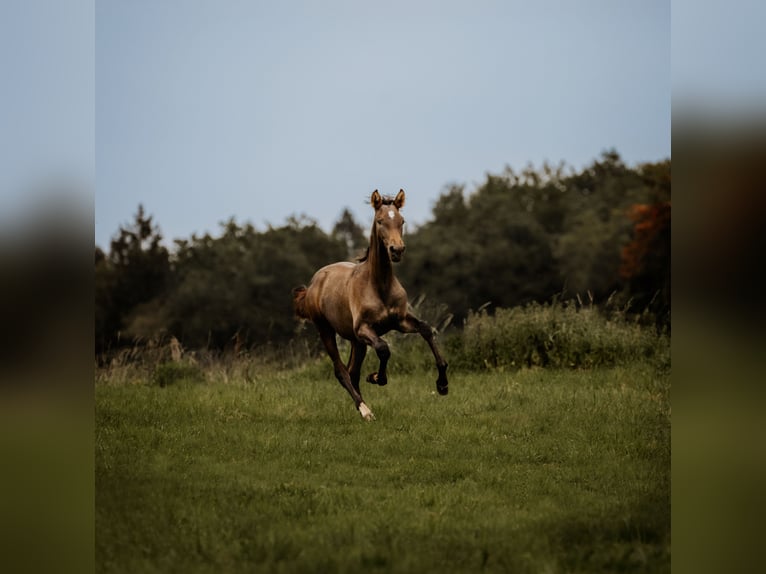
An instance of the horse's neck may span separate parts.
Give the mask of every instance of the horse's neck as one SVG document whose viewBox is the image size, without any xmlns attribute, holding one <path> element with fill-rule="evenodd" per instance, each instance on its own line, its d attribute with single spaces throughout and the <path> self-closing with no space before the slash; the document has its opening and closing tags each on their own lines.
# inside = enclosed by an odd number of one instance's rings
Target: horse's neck
<svg viewBox="0 0 766 574">
<path fill-rule="evenodd" d="M 372 282 L 376 285 L 381 295 L 387 294 L 390 290 L 394 279 L 393 266 L 385 250 L 384 246 L 373 229 L 370 242 L 368 262 L 370 266 Z"/>
</svg>

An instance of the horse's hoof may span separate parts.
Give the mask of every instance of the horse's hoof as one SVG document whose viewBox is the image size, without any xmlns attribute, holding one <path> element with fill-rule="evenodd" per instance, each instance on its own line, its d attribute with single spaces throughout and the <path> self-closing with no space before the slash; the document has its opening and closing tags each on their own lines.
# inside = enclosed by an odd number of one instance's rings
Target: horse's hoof
<svg viewBox="0 0 766 574">
<path fill-rule="evenodd" d="M 365 421 L 375 421 L 375 416 L 366 404 L 360 403 L 359 410 L 360 414 Z"/>
<path fill-rule="evenodd" d="M 443 396 L 448 394 L 449 389 L 447 385 L 446 384 L 442 386 L 437 383 L 437 390 L 439 394 Z"/>
<path fill-rule="evenodd" d="M 371 384 L 382 386 L 383 386 L 387 384 L 387 379 L 380 379 L 378 375 L 378 373 L 372 373 L 367 377 L 366 381 Z"/>
</svg>

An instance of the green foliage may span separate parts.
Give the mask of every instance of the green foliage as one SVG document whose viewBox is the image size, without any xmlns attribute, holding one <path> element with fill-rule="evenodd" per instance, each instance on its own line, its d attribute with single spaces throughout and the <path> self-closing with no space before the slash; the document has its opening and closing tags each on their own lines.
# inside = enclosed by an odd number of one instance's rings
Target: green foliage
<svg viewBox="0 0 766 574">
<path fill-rule="evenodd" d="M 446 304 L 458 318 L 464 318 L 469 310 L 490 301 L 499 306 L 513 306 L 548 296 L 560 289 L 561 282 L 547 235 L 543 227 L 529 212 L 516 209 L 517 198 L 505 180 L 490 175 L 486 184 L 472 196 L 469 204 L 464 203 L 461 188 L 454 188 L 441 198 L 434 209 L 435 219 L 408 238 L 408 252 L 400 271 L 402 281 L 411 294 L 424 294 Z"/>
<path fill-rule="evenodd" d="M 572 293 L 593 293 L 600 298 L 619 288 L 619 271 L 621 248 L 629 239 L 629 222 L 620 210 L 614 210 L 606 219 L 602 219 L 595 210 L 585 210 L 571 216 L 566 232 L 561 234 L 557 239 L 554 250 L 558 262 L 563 275 L 566 279 L 566 290 Z"/>
<path fill-rule="evenodd" d="M 346 250 L 340 241 L 329 238 L 313 221 L 291 219 L 287 225 L 258 232 L 251 225 L 239 226 L 233 221 L 225 223 L 221 237 L 193 237 L 190 242 L 179 242 L 174 264 L 175 280 L 167 296 L 164 311 L 168 330 L 192 348 L 222 348 L 235 345 L 247 347 L 288 340 L 294 332 L 295 325 L 292 315 L 291 287 L 307 282 L 315 270 L 331 261 L 343 259 Z"/>
<path fill-rule="evenodd" d="M 396 272 L 413 300 L 423 296 L 454 318 L 453 325 L 462 326 L 472 311 L 487 305 L 510 310 L 534 303 L 541 304 L 562 291 L 567 296 L 588 296 L 599 307 L 610 297 L 620 301 L 633 316 L 664 330 L 670 327 L 670 160 L 628 168 L 615 151 L 609 151 L 578 172 L 561 165 L 528 166 L 518 174 L 508 167 L 501 174 L 488 174 L 485 182 L 470 192 L 460 185 L 450 186 L 434 205 L 432 220 L 407 233 L 407 253 Z M 366 226 L 358 224 L 346 208 L 329 235 L 308 217 L 291 218 L 282 226 L 262 230 L 230 220 L 221 225 L 221 233 L 176 240 L 171 253 L 162 245 L 160 231 L 140 205 L 133 224 L 118 231 L 108 253 L 95 249 L 96 354 L 117 353 L 138 341 L 174 336 L 186 348 L 239 353 L 286 347 L 292 341 L 305 346 L 310 335 L 296 330 L 291 301 L 291 289 L 307 282 L 321 266 L 357 256 L 367 244 Z M 542 350 L 509 355 L 527 364 L 611 364 L 606 350 L 549 353 L 544 339 L 533 343 Z M 511 345 L 524 349 L 523 341 L 537 340 L 531 335 L 513 335 Z M 407 352 L 410 344 L 392 335 L 392 343 Z M 484 358 L 491 363 L 506 364 L 506 358 Z M 421 365 L 414 355 L 406 370 Z M 554 329 L 559 345 L 566 336 Z M 457 343 L 456 352 L 462 353 L 462 343 Z M 472 316 L 469 327 L 479 320 Z"/>
<path fill-rule="evenodd" d="M 669 367 L 669 337 L 658 335 L 654 330 L 626 320 L 621 314 L 616 313 L 609 317 L 592 307 L 582 308 L 574 301 L 564 302 L 554 301 L 546 304 L 533 303 L 510 309 L 497 309 L 493 315 L 483 312 L 469 314 L 461 336 L 450 340 L 450 354 L 453 365 L 465 369 L 488 368 L 552 367 L 559 368 L 589 368 L 629 363 L 636 360 L 653 360 L 660 367 Z"/>
<path fill-rule="evenodd" d="M 628 286 L 620 277 L 621 255 L 632 234 L 631 206 L 655 201 L 668 201 L 670 197 L 670 161 L 644 165 L 634 169 L 626 167 L 615 151 L 608 151 L 598 160 L 578 173 L 565 173 L 563 164 L 554 168 L 546 163 L 537 171 L 531 165 L 518 174 L 509 168 L 499 175 L 488 175 L 485 182 L 469 195 L 462 186 L 451 186 L 434 205 L 434 218 L 408 237 L 408 253 L 399 270 L 402 280 L 411 295 L 425 294 L 446 304 L 459 320 L 486 303 L 507 308 L 548 300 L 562 289 L 571 294 L 591 293 L 595 300 L 603 301 L 614 291 L 627 292 Z M 669 276 L 669 259 L 652 250 L 646 250 L 650 254 L 644 282 L 632 281 L 630 293 L 641 312 Z M 669 296 L 663 309 L 658 309 L 660 315 L 669 308 Z M 663 325 L 669 323 L 669 315 L 665 315 Z"/>
<path fill-rule="evenodd" d="M 376 423 L 364 423 L 331 375 L 316 380 L 315 365 L 303 370 L 262 372 L 251 378 L 237 377 L 225 381 L 209 370 L 206 385 L 116 384 L 107 379 L 95 386 L 96 569 L 100 572 L 357 572 L 369 569 L 386 572 L 662 572 L 670 569 L 670 430 L 669 377 L 642 363 L 624 366 L 590 371 L 531 370 L 464 374 L 453 379 L 449 397 L 435 396 L 426 372 L 392 378 L 387 387 L 364 386 L 365 397 L 377 415 Z"/>
<path fill-rule="evenodd" d="M 126 331 L 124 339 L 129 341 L 135 336 L 149 336 L 162 327 L 158 322 L 152 323 L 148 332 L 136 332 L 132 329 L 133 313 L 143 304 L 147 304 L 164 293 L 171 272 L 168 251 L 162 244 L 162 236 L 158 227 L 153 222 L 153 218 L 144 212 L 143 206 L 139 206 L 132 225 L 121 228 L 112 241 L 108 256 L 96 247 L 95 258 L 95 319 L 97 352 L 104 351 L 122 337 L 122 331 Z"/>
</svg>

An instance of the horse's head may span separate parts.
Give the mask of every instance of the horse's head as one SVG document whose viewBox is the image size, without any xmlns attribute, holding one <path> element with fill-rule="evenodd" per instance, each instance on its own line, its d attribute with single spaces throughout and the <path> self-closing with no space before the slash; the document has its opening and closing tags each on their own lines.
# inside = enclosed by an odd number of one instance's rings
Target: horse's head
<svg viewBox="0 0 766 574">
<path fill-rule="evenodd" d="M 405 195 L 404 190 L 400 190 L 394 198 L 382 197 L 376 189 L 371 196 L 371 204 L 375 211 L 375 217 L 373 225 L 373 233 L 383 245 L 387 254 L 392 262 L 399 262 L 405 250 L 403 238 L 403 228 L 404 220 L 400 213 L 405 201 Z"/>
</svg>

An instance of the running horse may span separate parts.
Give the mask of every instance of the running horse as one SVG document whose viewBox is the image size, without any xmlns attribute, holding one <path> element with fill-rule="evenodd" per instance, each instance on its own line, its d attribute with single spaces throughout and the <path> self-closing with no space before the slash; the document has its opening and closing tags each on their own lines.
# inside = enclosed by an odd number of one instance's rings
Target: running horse
<svg viewBox="0 0 766 574">
<path fill-rule="evenodd" d="M 302 286 L 293 290 L 294 307 L 297 317 L 313 321 L 333 364 L 335 376 L 352 398 L 362 418 L 369 421 L 374 419 L 373 413 L 363 400 L 359 385 L 362 364 L 369 346 L 375 350 L 379 360 L 378 372 L 368 375 L 367 382 L 382 386 L 387 384 L 386 366 L 391 354 L 388 344 L 380 337 L 391 330 L 420 334 L 428 344 L 434 356 L 438 373 L 436 388 L 440 395 L 448 394 L 447 364 L 436 345 L 432 327 L 416 317 L 409 310 L 406 292 L 394 274 L 393 263 L 401 261 L 405 248 L 402 236 L 404 220 L 400 212 L 406 200 L 403 189 L 393 198 L 382 196 L 376 189 L 372 194 L 370 202 L 375 212 L 367 254 L 355 263 L 341 262 L 331 264 L 317 270 L 308 287 Z M 351 342 L 350 356 L 347 365 L 342 362 L 337 345 L 336 334 Z"/>
</svg>

